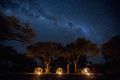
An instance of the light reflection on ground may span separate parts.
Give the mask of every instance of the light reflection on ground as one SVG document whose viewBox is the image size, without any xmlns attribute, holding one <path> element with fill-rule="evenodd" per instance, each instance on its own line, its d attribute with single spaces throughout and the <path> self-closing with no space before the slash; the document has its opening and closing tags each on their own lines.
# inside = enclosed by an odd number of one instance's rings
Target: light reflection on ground
<svg viewBox="0 0 120 80">
<path fill-rule="evenodd" d="M 100 75 L 96 77 L 97 76 L 91 75 L 91 78 L 89 75 L 89 77 L 84 75 L 76 74 L 64 74 L 60 75 L 56 74 L 42 74 L 38 75 L 30 73 L 29 74 L 25 73 L 27 74 L 11 74 L 7 75 L 9 74 L 1 76 L 0 75 L 0 80 L 106 80 L 102 78 L 104 77 L 101 75 L 100 77 Z"/>
</svg>

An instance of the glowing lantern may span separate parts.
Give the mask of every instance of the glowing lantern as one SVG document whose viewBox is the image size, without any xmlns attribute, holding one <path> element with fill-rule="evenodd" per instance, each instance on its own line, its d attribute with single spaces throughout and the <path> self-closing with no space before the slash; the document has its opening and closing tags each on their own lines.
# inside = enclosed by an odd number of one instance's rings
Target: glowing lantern
<svg viewBox="0 0 120 80">
<path fill-rule="evenodd" d="M 56 71 L 56 74 L 61 75 L 63 73 L 63 69 L 62 68 L 58 68 Z"/>
<path fill-rule="evenodd" d="M 43 73 L 43 69 L 39 67 L 37 67 L 36 69 L 35 67 L 34 73 L 39 75 Z"/>
<path fill-rule="evenodd" d="M 80 72 L 84 75 L 90 76 L 91 74 L 91 73 L 90 69 L 86 67 L 87 68 L 85 68 Z"/>
</svg>

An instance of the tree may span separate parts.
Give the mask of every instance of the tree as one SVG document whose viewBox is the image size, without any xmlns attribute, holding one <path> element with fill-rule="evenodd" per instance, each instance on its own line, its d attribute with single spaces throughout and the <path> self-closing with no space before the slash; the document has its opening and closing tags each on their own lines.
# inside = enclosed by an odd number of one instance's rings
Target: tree
<svg viewBox="0 0 120 80">
<path fill-rule="evenodd" d="M 106 74 L 111 74 L 109 75 L 113 74 L 111 75 L 115 74 L 113 75 L 117 74 L 118 76 L 120 69 L 120 36 L 119 35 L 117 36 L 112 37 L 109 41 L 105 43 L 101 46 L 102 48 L 102 53 L 105 59 L 106 59 L 106 63 L 104 65 L 104 69 L 106 70 L 104 70 Z"/>
<path fill-rule="evenodd" d="M 14 57 L 15 55 L 13 54 L 18 52 L 12 47 L 10 46 L 5 46 L 1 44 L 0 45 L 0 72 L 7 72 L 11 70 L 12 64 L 13 59 L 14 61 Z"/>
<path fill-rule="evenodd" d="M 120 58 L 120 36 L 115 36 L 112 38 L 107 42 L 102 45 L 102 53 L 104 56 L 106 60 L 107 61 L 112 60 L 110 61 L 115 61 L 119 62 Z"/>
<path fill-rule="evenodd" d="M 0 44 L 0 53 L 1 51 L 0 55 L 0 59 L 4 59 L 9 60 L 13 58 L 12 56 L 15 55 L 13 54 L 18 52 L 12 47 L 10 46 L 5 46 L 2 44 Z"/>
<path fill-rule="evenodd" d="M 6 62 L 11 62 L 8 64 L 6 64 L 6 67 L 10 65 L 9 64 L 13 65 L 11 70 L 16 71 L 22 71 L 24 67 L 25 67 L 23 63 L 26 62 L 23 59 L 23 55 L 21 54 L 17 54 L 18 52 L 11 46 L 5 46 L 3 42 L 2 44 L 3 41 L 12 41 L 10 40 L 18 41 L 24 43 L 30 43 L 32 40 L 34 36 L 35 38 L 35 34 L 31 27 L 29 23 L 23 23 L 19 20 L 18 19 L 18 18 L 14 16 L 10 16 L 2 15 L 0 13 L 0 43 L 1 43 L 0 46 L 0 58 L 1 62 L 2 60 Z"/>
<path fill-rule="evenodd" d="M 45 73 L 48 73 L 49 71 L 49 66 L 51 62 L 52 59 L 56 57 L 54 56 L 58 56 L 62 47 L 61 44 L 49 42 L 44 42 L 46 43 L 37 43 L 33 45 L 29 46 L 28 47 L 28 51 L 26 55 L 34 57 L 37 57 L 41 59 L 42 58 L 44 63 L 46 67 Z"/>
<path fill-rule="evenodd" d="M 60 53 L 59 57 L 61 57 L 65 60 L 63 61 L 66 61 L 67 65 L 66 66 L 68 75 L 70 72 L 70 68 L 69 70 L 70 66 L 70 62 L 71 56 L 70 52 L 65 49 L 67 48 L 63 48 Z"/>
<path fill-rule="evenodd" d="M 74 61 L 74 71 L 76 74 L 77 70 L 77 66 L 80 56 L 84 56 L 85 55 L 90 56 L 92 54 L 93 55 L 97 53 L 98 53 L 99 50 L 98 49 L 95 43 L 94 45 L 93 43 L 89 41 L 84 39 L 85 38 L 81 38 L 79 39 L 78 39 L 71 43 L 67 45 L 67 49 L 72 53 L 72 57 Z"/>
<path fill-rule="evenodd" d="M 35 35 L 35 34 L 31 28 L 30 24 L 28 23 L 21 23 L 20 20 L 16 19 L 18 18 L 14 16 L 10 16 L 0 15 L 0 40 L 2 41 L 9 40 L 13 40 L 21 42 L 27 43 L 31 42 L 33 38 Z"/>
</svg>

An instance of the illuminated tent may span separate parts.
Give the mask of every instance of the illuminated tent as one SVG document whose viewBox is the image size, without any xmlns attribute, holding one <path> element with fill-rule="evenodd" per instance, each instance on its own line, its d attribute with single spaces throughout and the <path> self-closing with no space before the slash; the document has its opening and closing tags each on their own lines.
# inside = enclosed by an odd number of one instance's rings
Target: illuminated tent
<svg viewBox="0 0 120 80">
<path fill-rule="evenodd" d="M 56 74 L 62 74 L 63 73 L 63 69 L 62 68 L 58 68 L 56 71 Z"/>
<path fill-rule="evenodd" d="M 36 69 L 35 67 L 34 73 L 37 74 L 42 74 L 43 73 L 43 69 L 41 67 L 37 67 Z"/>
</svg>

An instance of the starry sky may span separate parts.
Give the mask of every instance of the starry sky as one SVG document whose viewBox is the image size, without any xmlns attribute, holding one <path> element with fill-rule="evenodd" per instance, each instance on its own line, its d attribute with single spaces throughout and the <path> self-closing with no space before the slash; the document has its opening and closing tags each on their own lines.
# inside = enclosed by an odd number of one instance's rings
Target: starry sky
<svg viewBox="0 0 120 80">
<path fill-rule="evenodd" d="M 107 41 L 112 37 L 116 35 L 120 35 L 120 26 L 119 21 L 120 23 L 120 17 L 119 0 L 0 0 L 0 12 L 6 15 L 14 15 L 18 17 L 21 21 L 26 22 L 26 21 L 30 23 L 31 24 L 33 29 L 37 34 L 36 38 L 34 40 L 35 42 L 42 41 L 40 42 L 48 41 L 52 41 L 59 42 L 63 44 L 65 44 L 69 43 L 79 37 L 79 38 L 83 37 L 90 40 L 99 45 Z"/>
<path fill-rule="evenodd" d="M 23 0 L 1 0 L 0 3 L 0 8 L 4 14 L 9 15 L 14 15 L 16 16 L 23 21 L 28 21 L 33 27 L 37 34 L 35 41 L 53 41 L 60 42 L 64 44 L 68 43 L 74 40 L 79 37 L 85 37 L 85 38 L 95 42 L 95 43 L 100 44 L 108 40 L 115 35 L 120 34 L 120 26 L 119 24 L 120 20 L 119 13 L 120 15 L 119 4 L 119 0 Z"/>
</svg>

